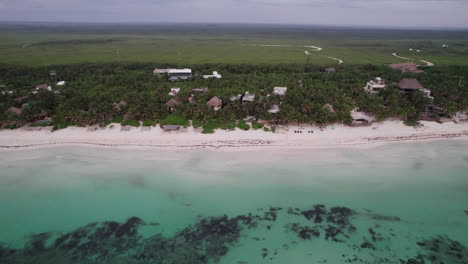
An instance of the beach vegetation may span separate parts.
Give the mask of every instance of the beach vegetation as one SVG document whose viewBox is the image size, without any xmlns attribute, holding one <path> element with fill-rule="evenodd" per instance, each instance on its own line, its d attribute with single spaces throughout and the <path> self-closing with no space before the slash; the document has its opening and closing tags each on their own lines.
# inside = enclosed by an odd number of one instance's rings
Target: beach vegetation
<svg viewBox="0 0 468 264">
<path fill-rule="evenodd" d="M 157 124 L 158 123 L 154 120 L 145 120 L 144 122 L 143 120 L 142 126 L 147 127 L 155 127 Z"/>
<path fill-rule="evenodd" d="M 239 120 L 238 125 L 237 123 L 237 127 L 241 129 L 246 131 L 250 129 L 250 125 L 247 124 L 245 120 Z"/>
<path fill-rule="evenodd" d="M 140 122 L 139 121 L 134 119 L 129 119 L 131 120 L 125 120 L 121 122 L 121 125 L 124 126 L 129 126 L 138 127 L 140 126 Z"/>
</svg>

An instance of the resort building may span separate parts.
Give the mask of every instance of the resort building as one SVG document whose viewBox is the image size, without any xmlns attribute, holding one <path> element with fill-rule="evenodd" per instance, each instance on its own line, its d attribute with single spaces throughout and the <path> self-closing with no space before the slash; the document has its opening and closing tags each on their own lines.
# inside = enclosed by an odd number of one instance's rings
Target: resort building
<svg viewBox="0 0 468 264">
<path fill-rule="evenodd" d="M 209 89 L 208 91 L 208 88 L 194 88 L 191 90 L 191 94 L 192 98 L 196 93 L 208 93 Z"/>
<path fill-rule="evenodd" d="M 212 75 L 203 75 L 204 80 L 205 79 L 214 78 L 221 79 L 222 77 L 217 71 L 213 71 Z"/>
<path fill-rule="evenodd" d="M 374 120 L 375 120 L 373 116 L 370 115 L 360 111 L 358 109 L 354 109 L 350 112 L 352 119 L 352 126 L 367 126 L 371 125 Z"/>
<path fill-rule="evenodd" d="M 172 96 L 174 97 L 177 96 L 180 91 L 180 88 L 171 88 L 169 94 L 167 95 Z"/>
<path fill-rule="evenodd" d="M 364 90 L 370 94 L 374 94 L 379 92 L 380 90 L 385 88 L 386 86 L 386 81 L 379 77 L 376 78 L 367 82 L 366 87 L 365 85 Z"/>
<path fill-rule="evenodd" d="M 206 105 L 209 107 L 213 108 L 214 111 L 217 111 L 221 109 L 222 105 L 222 100 L 220 99 L 216 96 L 213 97 L 213 98 L 208 101 Z"/>
<path fill-rule="evenodd" d="M 169 80 L 172 81 L 187 80 L 191 78 L 192 76 L 192 70 L 190 69 L 184 68 L 186 69 L 170 69 L 168 72 Z"/>
<path fill-rule="evenodd" d="M 47 84 L 41 84 L 36 86 L 36 90 L 45 90 L 52 91 L 52 87 Z"/>
<path fill-rule="evenodd" d="M 236 95 L 234 95 L 229 98 L 230 101 L 232 102 L 240 100 L 242 97 L 242 95 L 240 94 Z"/>
<path fill-rule="evenodd" d="M 430 90 L 425 88 L 421 85 L 417 79 L 413 78 L 404 78 L 399 82 L 398 86 L 400 90 L 401 91 L 408 94 L 408 93 L 412 93 L 417 90 L 421 91 L 425 97 L 431 100 L 435 99 L 433 98 L 435 97 L 431 96 L 431 92 Z"/>
<path fill-rule="evenodd" d="M 274 87 L 274 89 L 273 93 L 276 95 L 281 96 L 285 96 L 286 93 L 288 88 L 286 87 Z"/>
<path fill-rule="evenodd" d="M 242 103 L 247 102 L 254 102 L 255 100 L 255 94 L 251 94 L 247 91 L 243 96 L 242 99 Z"/>
<path fill-rule="evenodd" d="M 179 98 L 172 98 L 174 99 L 170 99 L 167 103 L 166 101 L 165 105 L 169 111 L 173 112 L 174 110 L 175 112 L 175 107 L 181 104 L 182 104 L 182 100 Z"/>
<path fill-rule="evenodd" d="M 327 109 L 329 113 L 335 113 L 335 111 L 332 105 L 328 103 L 324 105 L 323 108 Z"/>
<path fill-rule="evenodd" d="M 8 108 L 8 110 L 7 111 L 11 113 L 13 113 L 17 115 L 21 115 L 22 113 L 22 109 L 15 107 L 11 106 L 13 107 Z"/>
<path fill-rule="evenodd" d="M 272 106 L 268 111 L 268 113 L 276 114 L 276 113 L 280 112 L 280 108 L 279 105 L 272 105 Z"/>
<path fill-rule="evenodd" d="M 165 75 L 169 76 L 169 80 L 172 81 L 187 80 L 191 78 L 192 76 L 192 70 L 187 68 L 181 69 L 177 69 L 169 68 L 167 69 L 157 69 L 153 70 L 153 74 L 159 77 L 165 76 Z"/>
<path fill-rule="evenodd" d="M 159 77 L 161 77 L 168 74 L 169 70 L 172 70 L 170 69 L 154 69 L 153 72 L 153 74 Z"/>
</svg>

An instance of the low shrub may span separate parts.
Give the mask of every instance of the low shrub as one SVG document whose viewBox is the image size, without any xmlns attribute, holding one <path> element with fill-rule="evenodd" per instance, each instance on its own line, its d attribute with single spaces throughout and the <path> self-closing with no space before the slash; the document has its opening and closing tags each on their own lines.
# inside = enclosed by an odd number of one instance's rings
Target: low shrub
<svg viewBox="0 0 468 264">
<path fill-rule="evenodd" d="M 128 120 L 126 120 L 121 122 L 121 125 L 124 126 L 128 126 L 139 127 L 140 125 L 139 121 L 132 119 Z"/>
<path fill-rule="evenodd" d="M 255 119 L 252 123 L 252 129 L 256 130 L 264 127 L 264 124 L 261 124 L 256 120 Z"/>
<path fill-rule="evenodd" d="M 250 129 L 250 127 L 246 122 L 245 120 L 240 120 L 237 125 L 237 127 L 241 129 L 246 131 Z"/>
<path fill-rule="evenodd" d="M 114 117 L 111 121 L 113 123 L 121 123 L 123 120 L 123 116 L 118 116 Z"/>
<path fill-rule="evenodd" d="M 155 120 L 145 120 L 144 122 L 143 120 L 142 126 L 146 127 L 150 127 L 151 126 L 155 127 L 157 123 Z"/>
</svg>

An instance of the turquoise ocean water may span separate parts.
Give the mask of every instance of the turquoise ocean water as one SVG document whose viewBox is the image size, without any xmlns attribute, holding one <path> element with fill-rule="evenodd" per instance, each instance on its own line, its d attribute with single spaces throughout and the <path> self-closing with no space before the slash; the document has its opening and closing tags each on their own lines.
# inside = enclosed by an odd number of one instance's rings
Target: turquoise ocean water
<svg viewBox="0 0 468 264">
<path fill-rule="evenodd" d="M 468 143 L 464 141 L 433 141 L 435 142 L 394 144 L 367 149 L 294 150 L 265 149 L 252 151 L 168 150 L 124 150 L 87 147 L 60 147 L 0 153 L 0 263 L 302 263 L 468 263 Z"/>
</svg>

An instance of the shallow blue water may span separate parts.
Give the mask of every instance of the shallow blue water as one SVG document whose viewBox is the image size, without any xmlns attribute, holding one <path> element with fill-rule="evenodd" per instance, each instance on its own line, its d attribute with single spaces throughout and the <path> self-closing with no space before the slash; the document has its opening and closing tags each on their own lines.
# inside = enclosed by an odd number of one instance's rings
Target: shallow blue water
<svg viewBox="0 0 468 264">
<path fill-rule="evenodd" d="M 0 239 L 4 254 L 0 249 L 0 259 L 12 263 L 53 263 L 52 259 L 57 259 L 56 263 L 157 263 L 162 260 L 168 263 L 406 263 L 419 255 L 427 261 L 436 258 L 433 263 L 467 263 L 468 227 L 468 145 L 462 141 L 440 141 L 436 142 L 388 145 L 372 149 L 354 150 L 350 149 L 230 152 L 146 150 L 112 150 L 96 148 L 66 147 L 0 153 Z M 97 226 L 87 227 L 73 243 L 67 238 L 79 235 L 75 231 L 91 223 L 110 228 L 109 236 L 95 236 Z M 111 253 L 107 249 L 126 244 L 126 249 Z M 131 216 L 142 220 L 123 225 Z M 123 236 L 118 236 L 119 230 L 132 225 Z M 85 248 L 92 240 L 95 252 Z M 438 240 L 437 251 L 432 250 L 434 240 Z M 35 235 L 31 241 L 31 235 L 43 233 L 41 240 Z M 256 224 L 246 223 L 246 217 Z M 224 214 L 229 218 L 219 220 Z"/>
</svg>

